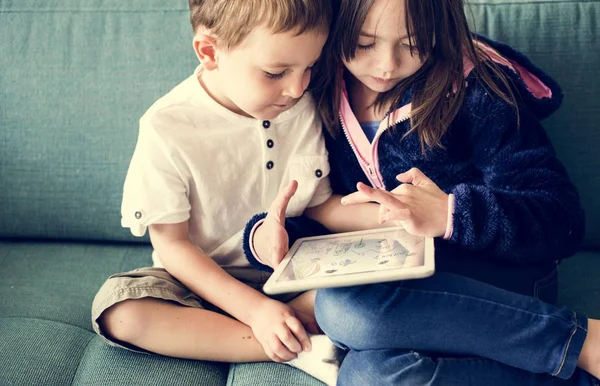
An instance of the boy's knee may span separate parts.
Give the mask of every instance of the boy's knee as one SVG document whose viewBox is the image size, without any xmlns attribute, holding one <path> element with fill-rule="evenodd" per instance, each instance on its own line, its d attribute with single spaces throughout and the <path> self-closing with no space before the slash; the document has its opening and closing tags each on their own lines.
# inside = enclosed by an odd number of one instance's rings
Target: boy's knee
<svg viewBox="0 0 600 386">
<path fill-rule="evenodd" d="M 137 337 L 143 334 L 143 329 L 148 317 L 145 311 L 147 299 L 130 299 L 118 303 L 105 310 L 100 316 L 97 321 L 101 331 L 105 335 L 110 339 L 125 342 L 131 342 L 135 341 Z"/>
</svg>

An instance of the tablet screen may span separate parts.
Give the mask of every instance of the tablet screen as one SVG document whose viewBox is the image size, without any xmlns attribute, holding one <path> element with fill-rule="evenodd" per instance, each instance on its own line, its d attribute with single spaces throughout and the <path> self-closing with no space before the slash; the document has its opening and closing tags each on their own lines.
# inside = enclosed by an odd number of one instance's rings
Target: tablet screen
<svg viewBox="0 0 600 386">
<path fill-rule="evenodd" d="M 424 238 L 410 235 L 404 229 L 392 228 L 388 230 L 384 229 L 374 232 L 357 235 L 335 236 L 327 236 L 323 238 L 303 240 L 295 251 L 282 273 L 277 279 L 278 282 L 348 275 L 394 269 L 420 267 L 424 266 Z"/>
</svg>

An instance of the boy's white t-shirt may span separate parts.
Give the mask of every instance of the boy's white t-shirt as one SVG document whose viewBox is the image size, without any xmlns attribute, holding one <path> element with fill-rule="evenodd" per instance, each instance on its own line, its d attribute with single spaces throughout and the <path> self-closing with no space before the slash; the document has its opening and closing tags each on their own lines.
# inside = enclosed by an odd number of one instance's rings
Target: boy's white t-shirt
<svg viewBox="0 0 600 386">
<path fill-rule="evenodd" d="M 320 122 L 311 97 L 307 93 L 290 109 L 281 113 L 276 119 L 264 121 L 238 115 L 220 105 L 209 96 L 200 84 L 198 78 L 202 70 L 200 65 L 192 75 L 155 103 L 141 118 L 138 140 L 125 181 L 122 208 L 122 226 L 129 228 L 134 235 L 143 237 L 149 225 L 179 223 L 189 220 L 190 240 L 223 267 L 240 267 L 249 266 L 242 249 L 242 238 L 245 225 L 254 214 L 267 211 L 280 189 L 294 179 L 298 181 L 298 190 L 290 202 L 286 213 L 287 217 L 300 215 L 306 208 L 321 204 L 331 196 L 331 189 L 328 178 L 330 170 Z"/>
</svg>

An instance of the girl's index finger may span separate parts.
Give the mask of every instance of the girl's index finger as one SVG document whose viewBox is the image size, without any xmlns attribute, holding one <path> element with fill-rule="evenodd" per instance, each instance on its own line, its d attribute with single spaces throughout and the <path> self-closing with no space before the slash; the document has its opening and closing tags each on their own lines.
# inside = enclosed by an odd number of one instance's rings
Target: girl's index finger
<svg viewBox="0 0 600 386">
<path fill-rule="evenodd" d="M 369 199 L 389 208 L 406 208 L 405 204 L 401 202 L 400 197 L 393 194 L 384 190 L 376 189 L 367 186 L 363 184 L 359 183 L 357 187 L 361 193 L 368 197 Z"/>
<path fill-rule="evenodd" d="M 342 197 L 341 202 L 343 205 L 352 204 L 357 204 L 369 202 L 370 200 L 369 198 L 360 192 L 355 192 Z"/>
</svg>

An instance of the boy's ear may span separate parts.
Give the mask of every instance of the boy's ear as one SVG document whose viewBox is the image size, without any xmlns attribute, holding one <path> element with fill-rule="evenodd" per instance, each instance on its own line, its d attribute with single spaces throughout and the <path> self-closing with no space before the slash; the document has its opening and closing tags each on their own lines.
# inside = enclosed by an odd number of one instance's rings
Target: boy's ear
<svg viewBox="0 0 600 386">
<path fill-rule="evenodd" d="M 199 60 L 202 64 L 205 69 L 209 71 L 217 68 L 217 54 L 216 39 L 213 37 L 202 33 L 194 35 L 193 44 L 194 50 Z"/>
</svg>

